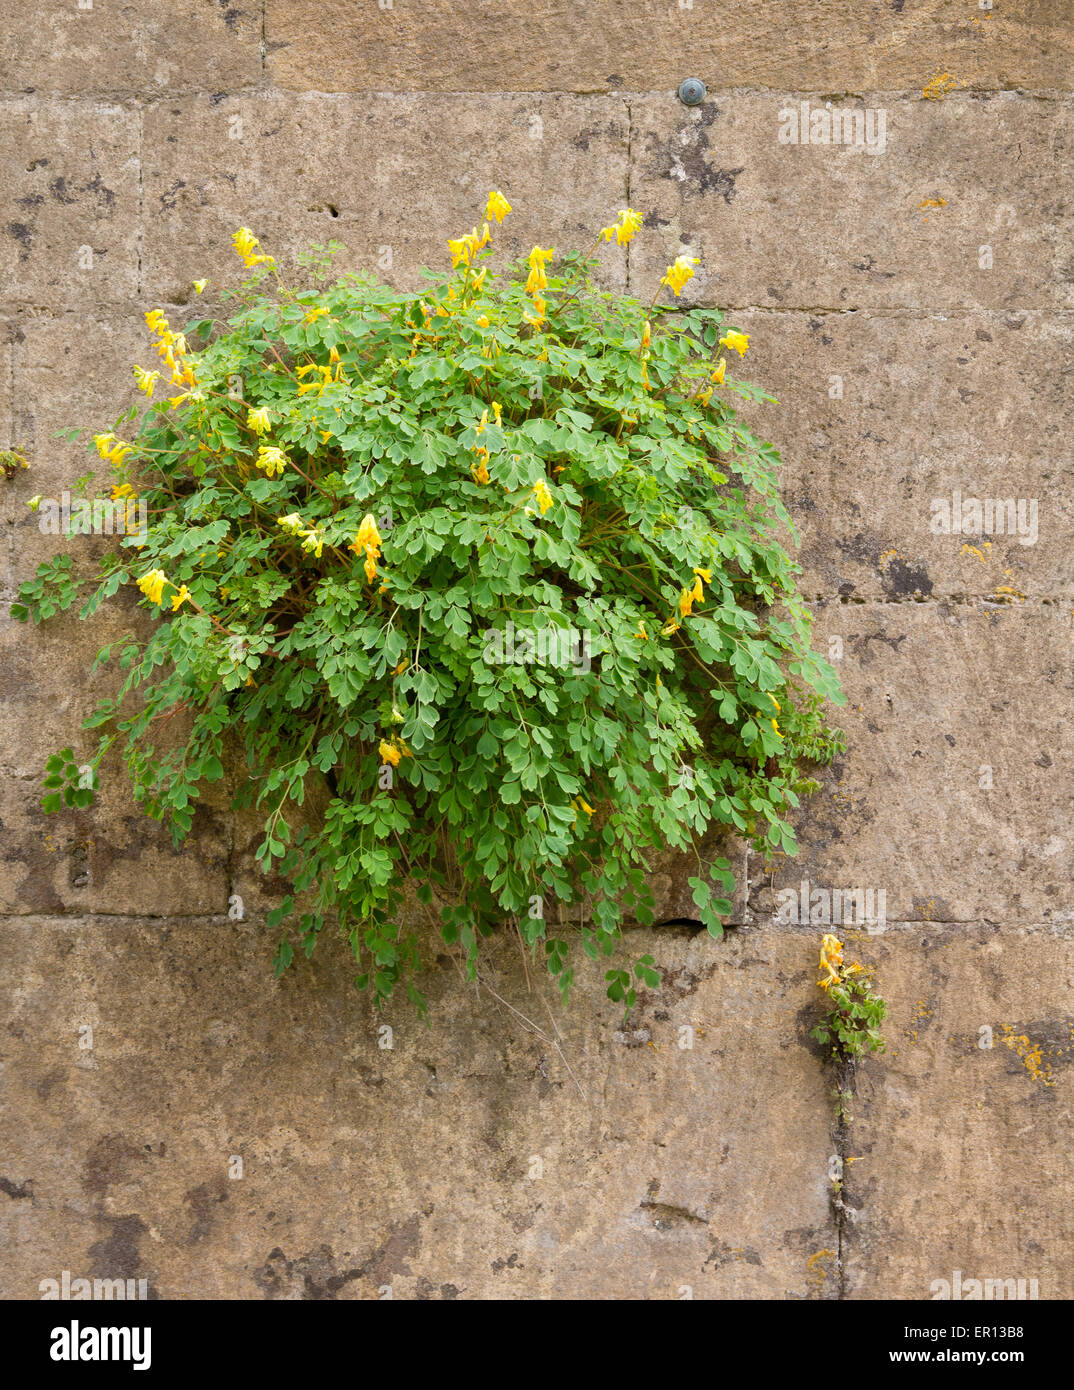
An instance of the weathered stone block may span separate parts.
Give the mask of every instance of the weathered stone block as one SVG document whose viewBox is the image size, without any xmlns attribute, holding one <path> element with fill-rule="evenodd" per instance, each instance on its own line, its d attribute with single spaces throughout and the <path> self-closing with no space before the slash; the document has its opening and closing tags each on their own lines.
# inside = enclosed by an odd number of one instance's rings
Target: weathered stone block
<svg viewBox="0 0 1074 1390">
<path fill-rule="evenodd" d="M 844 1168 L 849 1216 L 844 1243 L 849 1298 L 930 1299 L 942 1295 L 961 1271 L 964 1298 L 974 1294 L 968 1280 L 1025 1280 L 1023 1298 L 1036 1280 L 1039 1299 L 1069 1299 L 1074 1288 L 1069 1255 L 1074 1229 L 1069 1198 L 1069 1138 L 1074 1037 L 1074 950 L 1068 925 L 1007 932 L 1002 926 L 964 924 L 954 928 L 900 928 L 854 949 L 878 968 L 879 987 L 893 1008 L 886 1030 L 890 1052 L 867 1062 L 858 1081 L 849 1143 L 857 1162 Z M 1011 1298 L 1018 1288 L 1005 1285 L 991 1297 Z"/>
<path fill-rule="evenodd" d="M 1073 683 L 1071 615 L 1068 607 L 940 603 L 824 604 L 816 609 L 815 647 L 834 658 L 849 704 L 831 715 L 846 731 L 848 751 L 821 775 L 822 788 L 798 813 L 801 854 L 794 860 L 778 858 L 768 873 L 751 855 L 752 909 L 766 919 L 795 909 L 788 893 L 805 881 L 814 889 L 883 891 L 889 921 L 1069 922 L 1074 905 L 1074 846 L 1070 836 L 1074 759 L 1066 725 Z"/>
<path fill-rule="evenodd" d="M 250 2 L 243 6 L 188 0 L 143 0 L 135 7 L 116 7 L 103 0 L 43 0 L 29 11 L 15 0 L 0 0 L 0 86 L 6 90 L 76 93 L 150 93 L 173 89 L 228 90 L 261 81 L 260 33 L 261 7 Z"/>
<path fill-rule="evenodd" d="M 683 293 L 683 302 L 788 308 L 1051 309 L 1074 306 L 1068 249 L 1073 196 L 1060 172 L 1069 164 L 1074 107 L 1068 99 L 1028 102 L 1008 93 L 990 97 L 953 96 L 941 101 L 896 99 L 882 93 L 832 102 L 837 111 L 872 111 L 874 150 L 855 144 L 780 143 L 801 106 L 797 99 L 734 93 L 693 109 L 651 98 L 632 103 L 631 200 L 660 238 L 639 235 L 631 245 L 631 286 L 642 299 L 652 294 L 668 261 L 682 253 L 702 258 L 696 277 Z M 818 97 L 811 107 L 826 119 L 830 114 Z"/>
<path fill-rule="evenodd" d="M 1070 465 L 1063 446 L 1067 378 L 1074 367 L 1074 321 L 1066 314 L 891 315 L 749 311 L 732 317 L 752 341 L 744 362 L 733 352 L 727 372 L 763 386 L 780 404 L 740 407 L 756 431 L 783 452 L 782 492 L 801 535 L 802 589 L 808 594 L 865 597 L 1001 596 L 1013 589 L 1036 600 L 1074 595 L 1074 506 L 1069 491 Z M 973 498 L 982 503 L 981 534 L 971 534 Z M 1012 501 L 1015 506 L 984 514 L 986 500 Z"/>
<path fill-rule="evenodd" d="M 698 75 L 712 87 L 772 86 L 793 91 L 922 87 L 947 69 L 954 80 L 972 87 L 1067 87 L 1074 53 L 1074 27 L 1062 0 L 1015 0 L 985 12 L 954 0 L 916 0 L 884 7 L 862 0 L 842 0 L 836 8 L 822 0 L 800 0 L 791 26 L 780 0 L 748 0 L 717 10 L 705 0 L 636 0 L 627 15 L 615 0 L 592 0 L 584 6 L 557 0 L 539 0 L 525 6 L 498 0 L 468 12 L 444 0 L 394 0 L 358 6 L 343 0 L 268 0 L 265 23 L 268 74 L 275 84 L 296 89 L 415 88 L 430 90 L 673 90 L 685 76 Z"/>
<path fill-rule="evenodd" d="M 293 256 L 311 244 L 340 240 L 350 249 L 336 261 L 340 268 L 365 268 L 391 283 L 416 288 L 418 266 L 449 267 L 446 239 L 480 223 L 489 189 L 500 186 L 516 209 L 494 233 L 498 255 L 512 259 L 534 245 L 585 246 L 625 201 L 627 117 L 621 102 L 598 98 L 404 95 L 270 96 L 165 102 L 146 113 L 144 156 L 146 222 L 144 252 L 147 294 L 173 303 L 188 293 L 190 280 L 207 276 L 233 287 L 244 273 L 230 242 L 238 225 L 249 225 L 278 259 L 285 281 L 299 274 Z M 622 276 L 622 253 L 608 262 Z"/>
<path fill-rule="evenodd" d="M 32 1186 L 33 1202 L 5 1204 L 24 1253 L 5 1273 L 6 1296 L 34 1296 L 38 1281 L 66 1269 L 101 1276 L 145 1277 L 162 1296 L 373 1299 L 389 1284 L 395 1297 L 555 1297 L 660 1298 L 772 1296 L 823 1297 L 834 1287 L 817 1272 L 835 1259 L 827 1167 L 830 1142 L 826 1070 L 802 1039 L 795 1011 L 814 996 L 814 939 L 786 933 L 717 943 L 669 932 L 631 935 L 631 952 L 651 951 L 668 973 L 660 990 L 646 994 L 629 1025 L 602 996 L 601 969 L 580 969 L 579 996 L 564 1011 L 509 939 L 492 944 L 481 965 L 489 989 L 465 988 L 446 957 L 422 978 L 433 1008 L 431 1032 L 401 1002 L 379 1017 L 352 987 L 345 957 L 331 940 L 278 984 L 270 980 L 270 934 L 252 924 L 29 921 L 0 927 L 16 988 L 6 1004 L 10 1087 L 5 1146 L 9 1175 Z"/>
<path fill-rule="evenodd" d="M 0 146 L 5 150 L 3 177 L 10 217 L 0 230 L 0 302 L 60 306 L 123 299 L 137 292 L 140 202 L 139 169 L 140 113 L 109 102 L 44 100 L 31 97 L 0 101 Z"/>
</svg>

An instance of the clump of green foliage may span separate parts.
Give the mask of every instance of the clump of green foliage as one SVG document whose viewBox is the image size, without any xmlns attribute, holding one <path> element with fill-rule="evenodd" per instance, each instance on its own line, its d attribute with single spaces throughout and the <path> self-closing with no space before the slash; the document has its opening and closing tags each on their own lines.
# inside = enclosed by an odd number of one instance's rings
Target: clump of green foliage
<svg viewBox="0 0 1074 1390">
<path fill-rule="evenodd" d="M 777 493 L 778 453 L 737 419 L 728 398 L 763 394 L 727 376 L 722 346 L 742 357 L 749 341 L 711 308 L 672 312 L 655 302 L 663 285 L 677 295 L 693 267 L 684 257 L 669 268 L 650 305 L 595 287 L 593 255 L 541 249 L 496 273 L 487 226 L 451 243 L 453 271 L 430 274 L 423 293 L 400 293 L 361 274 L 332 279 L 328 254 L 307 257 L 309 289 L 291 289 L 245 228 L 234 239 L 250 273 L 226 322 L 203 318 L 176 334 L 158 309 L 146 316 L 176 393 L 124 418 L 94 442 L 112 466 L 112 496 L 147 501 L 149 529 L 111 549 L 81 617 L 131 583 L 158 621 L 148 638 L 129 636 L 99 654 L 118 668 L 117 692 L 86 722 L 102 732 L 88 785 L 112 741 L 120 741 L 138 801 L 183 840 L 203 784 L 222 778 L 231 745 L 246 758 L 237 803 L 254 801 L 266 817 L 258 859 L 294 886 L 268 919 L 281 928 L 277 972 L 332 923 L 348 937 L 361 985 L 383 1000 L 402 984 L 417 1004 L 422 939 L 436 933 L 475 970 L 480 939 L 511 921 L 566 993 L 573 979 L 569 937 L 593 960 L 611 954 L 625 920 L 654 920 L 647 870 L 654 852 L 669 846 L 695 859 L 690 883 L 701 922 L 719 937 L 734 881 L 727 862 L 706 853 L 705 832 L 728 826 L 767 852 L 796 853 L 788 812 L 815 786 L 802 764 L 829 760 L 843 742 L 822 720 L 822 700 L 843 701 L 834 672 L 810 647 L 810 621 L 781 535 L 794 529 Z M 81 587 L 61 555 L 24 587 L 15 615 L 39 619 L 76 601 Z M 632 1006 L 637 985 L 660 981 L 649 956 L 629 971 L 608 970 L 608 994 Z M 326 786 L 327 808 L 312 827 L 296 823 L 314 781 Z M 178 710 L 186 720 L 181 747 L 163 748 L 159 732 Z M 602 237 L 627 242 L 641 220 L 627 209 Z M 136 382 L 152 398 L 162 374 L 135 367 Z M 507 201 L 493 194 L 486 217 L 503 217 Z"/>
</svg>

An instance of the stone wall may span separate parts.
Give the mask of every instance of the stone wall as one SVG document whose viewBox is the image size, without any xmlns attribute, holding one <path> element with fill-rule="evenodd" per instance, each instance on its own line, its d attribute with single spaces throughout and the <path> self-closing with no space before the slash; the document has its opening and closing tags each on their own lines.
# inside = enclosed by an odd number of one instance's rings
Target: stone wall
<svg viewBox="0 0 1074 1390">
<path fill-rule="evenodd" d="M 716 0 L 130 0 L 0 0 L 4 215 L 0 222 L 0 426 L 33 466 L 0 486 L 3 501 L 0 929 L 5 967 L 0 1212 L 5 1226 L 4 1297 L 34 1297 L 45 1277 L 143 1278 L 165 1298 L 579 1297 L 926 1298 L 936 1278 L 1037 1278 L 1044 1299 L 1074 1293 L 1069 1132 L 1074 1051 L 1074 743 L 1071 736 L 1074 494 L 1069 430 L 1074 281 L 1071 241 L 1074 15 L 1061 0 Z M 803 585 L 848 693 L 848 750 L 798 817 L 803 854 L 769 872 L 743 852 L 734 927 L 721 944 L 678 927 L 637 934 L 666 974 L 626 1026 L 590 971 L 565 1012 L 508 941 L 491 951 L 480 992 L 444 958 L 428 978 L 431 1030 L 401 1007 L 376 1018 L 332 944 L 275 984 L 251 827 L 214 802 L 182 855 L 133 805 L 115 767 L 94 810 L 46 819 L 38 807 L 43 759 L 78 733 L 107 678 L 87 674 L 93 652 L 131 620 L 132 605 L 28 630 L 7 617 L 7 603 L 53 545 L 24 504 L 33 493 L 55 495 L 91 465 L 54 431 L 75 424 L 109 427 L 146 343 L 141 311 L 159 305 L 181 321 L 194 276 L 237 282 L 229 235 L 243 222 L 282 260 L 312 241 L 344 240 L 348 259 L 409 286 L 496 186 L 511 198 L 507 248 L 580 245 L 628 202 L 646 218 L 628 257 L 608 252 L 607 279 L 647 295 L 674 254 L 700 255 L 694 299 L 727 307 L 751 337 L 750 374 L 780 399 L 757 423 L 784 450 L 784 493 L 802 530 Z M 800 882 L 885 892 L 885 930 L 847 932 L 890 998 L 889 1052 L 860 1069 L 850 1124 L 835 1123 L 832 1071 L 813 1045 L 818 927 L 777 921 L 781 890 Z M 954 494 L 1037 502 L 1036 536 L 934 534 L 930 502 Z M 788 141 L 788 114 L 868 110 L 874 148 Z M 707 101 L 691 110 L 674 93 L 687 75 L 708 83 Z M 93 543 L 69 542 L 81 568 Z"/>
</svg>

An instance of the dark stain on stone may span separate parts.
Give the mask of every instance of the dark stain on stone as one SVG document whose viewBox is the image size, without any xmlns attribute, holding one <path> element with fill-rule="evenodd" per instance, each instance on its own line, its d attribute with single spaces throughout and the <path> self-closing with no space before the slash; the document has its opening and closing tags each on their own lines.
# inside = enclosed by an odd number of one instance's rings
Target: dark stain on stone
<svg viewBox="0 0 1074 1390">
<path fill-rule="evenodd" d="M 56 1067 L 39 1080 L 35 1089 L 42 1100 L 47 1101 L 54 1087 L 65 1079 L 66 1073 L 64 1068 Z"/>
<path fill-rule="evenodd" d="M 57 201 L 65 205 L 71 205 L 77 201 L 76 196 L 69 191 L 66 176 L 60 175 L 53 179 L 48 186 L 51 196 Z"/>
<path fill-rule="evenodd" d="M 191 1228 L 187 1243 L 192 1245 L 205 1238 L 211 1233 L 216 1207 L 228 1201 L 228 1179 L 220 1177 L 190 1190 L 184 1196 L 184 1203 L 189 1204 L 194 1214 L 194 1223 Z"/>
<path fill-rule="evenodd" d="M 130 1167 L 136 1163 L 143 1163 L 147 1160 L 144 1151 L 119 1135 L 106 1134 L 100 1138 L 86 1156 L 81 1184 L 88 1193 L 102 1197 L 109 1188 L 131 1180 Z"/>
<path fill-rule="evenodd" d="M 913 566 L 897 556 L 887 566 L 882 576 L 881 583 L 886 593 L 893 597 L 900 597 L 918 594 L 924 597 L 931 595 L 934 586 L 923 564 Z"/>
<path fill-rule="evenodd" d="M 388 1236 L 362 1264 L 341 1268 L 330 1246 L 324 1245 L 291 1261 L 280 1247 L 274 1248 L 261 1268 L 254 1273 L 254 1281 L 269 1299 L 287 1298 L 297 1281 L 301 1281 L 303 1300 L 326 1301 L 335 1299 L 342 1288 L 359 1278 L 367 1278 L 378 1288 L 389 1286 L 394 1275 L 411 1273 L 407 1262 L 419 1253 L 421 1246 L 420 1222 L 432 1213 L 431 1205 L 407 1219 L 392 1226 Z"/>
<path fill-rule="evenodd" d="M 32 227 L 26 224 L 16 222 L 7 223 L 8 234 L 18 241 L 23 249 L 19 253 L 20 262 L 27 260 L 31 249 L 34 232 Z"/>
<path fill-rule="evenodd" d="M 505 1259 L 500 1258 L 490 1262 L 490 1266 L 495 1274 L 499 1274 L 505 1269 L 525 1268 L 519 1262 L 519 1256 L 517 1250 Z"/>
<path fill-rule="evenodd" d="M 121 1216 L 101 1215 L 95 1218 L 99 1224 L 111 1227 L 110 1235 L 90 1246 L 89 1253 L 92 1260 L 91 1274 L 103 1278 L 116 1278 L 131 1279 L 138 1278 L 142 1264 L 139 1246 L 140 1237 L 148 1233 L 148 1224 L 135 1214 Z M 150 1285 L 149 1298 L 155 1298 L 159 1296 Z"/>
<path fill-rule="evenodd" d="M 704 1269 L 711 1265 L 715 1271 L 728 1264 L 735 1263 L 745 1263 L 755 1266 L 762 1267 L 762 1261 L 757 1251 L 751 1247 L 732 1248 L 724 1241 L 717 1241 L 713 1246 L 702 1267 Z"/>
<path fill-rule="evenodd" d="M 32 1199 L 33 1195 L 33 1179 L 25 1179 L 21 1184 L 17 1184 L 7 1177 L 0 1177 L 0 1190 L 13 1200 Z"/>
<path fill-rule="evenodd" d="M 895 272 L 886 272 L 875 270 L 876 260 L 872 255 L 868 255 L 861 261 L 853 264 L 853 268 L 860 272 L 873 274 L 880 278 L 886 279 L 895 277 Z"/>
</svg>

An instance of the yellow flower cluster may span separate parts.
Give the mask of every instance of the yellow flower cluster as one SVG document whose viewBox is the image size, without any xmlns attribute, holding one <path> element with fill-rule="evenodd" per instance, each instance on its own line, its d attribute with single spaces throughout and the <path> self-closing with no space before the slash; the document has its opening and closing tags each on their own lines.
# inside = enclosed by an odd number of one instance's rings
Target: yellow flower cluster
<svg viewBox="0 0 1074 1390">
<path fill-rule="evenodd" d="M 500 191 L 493 190 L 489 195 L 484 217 L 488 221 L 494 218 L 498 223 L 502 223 L 505 216 L 512 211 L 511 205 Z"/>
<path fill-rule="evenodd" d="M 553 496 L 546 482 L 542 478 L 534 485 L 533 490 L 542 517 L 553 505 Z"/>
<path fill-rule="evenodd" d="M 182 333 L 173 333 L 170 329 L 168 320 L 160 309 L 154 309 L 146 312 L 145 319 L 150 331 L 158 338 L 157 351 L 171 374 L 171 383 L 191 389 L 196 385 L 195 376 L 189 364 L 182 360 L 188 352 L 188 346 Z M 141 368 L 135 367 L 135 375 L 140 388 L 151 394 L 158 373 L 144 373 Z"/>
<path fill-rule="evenodd" d="M 277 523 L 288 534 L 301 540 L 303 551 L 314 554 L 315 558 L 321 558 L 325 537 L 324 528 L 316 526 L 308 527 L 297 513 L 293 513 L 279 517 Z"/>
<path fill-rule="evenodd" d="M 543 249 L 535 244 L 528 256 L 529 274 L 525 287 L 525 292 L 533 297 L 533 313 L 524 314 L 525 320 L 538 329 L 544 323 L 546 314 L 546 304 L 540 293 L 547 288 L 547 277 L 545 273 L 545 266 L 555 254 L 554 248 Z"/>
<path fill-rule="evenodd" d="M 255 461 L 255 466 L 266 473 L 269 478 L 282 475 L 287 465 L 290 461 L 284 451 L 280 447 L 259 444 L 258 455 Z"/>
<path fill-rule="evenodd" d="M 259 435 L 263 434 L 271 425 L 271 414 L 267 407 L 259 408 L 249 408 L 247 418 L 247 424 L 250 429 Z"/>
<path fill-rule="evenodd" d="M 840 973 L 842 962 L 843 945 L 833 934 L 825 934 L 822 939 L 820 954 L 820 969 L 826 973 L 818 983 L 820 987 L 826 990 L 832 985 L 840 982 Z"/>
<path fill-rule="evenodd" d="M 364 553 L 366 557 L 364 566 L 367 582 L 372 584 L 378 573 L 376 561 L 381 555 L 382 540 L 373 514 L 366 514 L 361 523 L 355 540 L 348 548 L 356 554 Z"/>
<path fill-rule="evenodd" d="M 176 589 L 176 594 L 172 601 L 172 612 L 177 611 L 181 604 L 191 599 L 187 585 L 175 586 L 160 569 L 152 569 L 137 581 L 137 585 L 141 592 L 155 604 L 160 605 L 163 601 L 163 591 L 165 586 Z"/>
<path fill-rule="evenodd" d="M 380 740 L 379 745 L 379 753 L 383 762 L 394 767 L 398 766 L 401 758 L 413 756 L 411 751 L 402 739 L 393 734 L 390 741 Z"/>
<path fill-rule="evenodd" d="M 117 466 L 121 464 L 126 455 L 131 452 L 132 446 L 118 439 L 112 432 L 95 435 L 93 441 L 101 458 L 112 463 Z"/>
<path fill-rule="evenodd" d="M 457 268 L 460 264 L 468 266 L 472 264 L 473 258 L 479 250 L 488 245 L 491 238 L 489 224 L 485 221 L 479 236 L 476 228 L 469 234 L 457 239 L 448 239 L 448 246 L 452 259 L 452 267 Z"/>
<path fill-rule="evenodd" d="M 680 295 L 683 287 L 694 275 L 694 267 L 700 263 L 699 259 L 680 255 L 668 269 L 659 284 L 669 286 L 676 296 Z"/>
<path fill-rule="evenodd" d="M 247 269 L 252 268 L 258 264 L 275 264 L 273 257 L 259 253 L 260 242 L 248 228 L 240 227 L 233 236 L 233 244 L 236 252 L 243 260 Z"/>
<path fill-rule="evenodd" d="M 473 445 L 472 450 L 477 457 L 477 462 L 471 465 L 471 472 L 475 481 L 482 485 L 487 485 L 491 480 L 487 465 L 489 457 L 489 451 L 484 445 Z M 485 409 L 475 429 L 475 434 L 479 437 L 483 434 L 489 422 L 489 410 Z M 499 402 L 493 401 L 491 405 L 494 417 L 494 423 L 499 425 L 503 408 Z"/>
<path fill-rule="evenodd" d="M 602 228 L 599 235 L 607 242 L 611 242 L 613 235 L 619 245 L 624 245 L 630 242 L 637 230 L 641 227 L 642 221 L 641 215 L 629 207 L 621 210 L 616 222 L 606 227 Z"/>
</svg>

